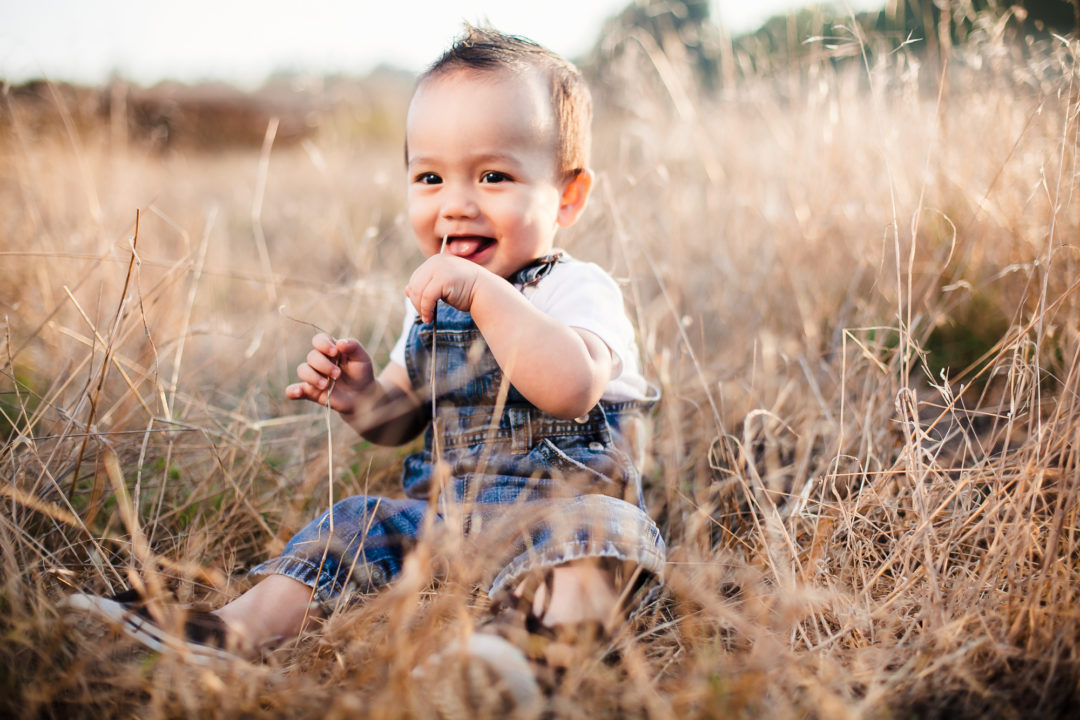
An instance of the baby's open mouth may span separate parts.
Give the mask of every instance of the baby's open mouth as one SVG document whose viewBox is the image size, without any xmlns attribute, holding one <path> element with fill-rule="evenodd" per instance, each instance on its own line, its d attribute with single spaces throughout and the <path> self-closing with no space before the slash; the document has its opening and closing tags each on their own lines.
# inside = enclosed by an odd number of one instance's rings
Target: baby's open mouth
<svg viewBox="0 0 1080 720">
<path fill-rule="evenodd" d="M 459 236 L 447 238 L 446 251 L 453 255 L 467 259 L 471 259 L 495 243 L 493 238 L 477 236 Z"/>
</svg>

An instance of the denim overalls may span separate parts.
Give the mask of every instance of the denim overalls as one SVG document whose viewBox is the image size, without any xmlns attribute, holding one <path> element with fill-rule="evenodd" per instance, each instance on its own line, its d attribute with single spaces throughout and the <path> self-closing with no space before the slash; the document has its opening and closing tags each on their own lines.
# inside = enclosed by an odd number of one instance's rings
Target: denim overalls
<svg viewBox="0 0 1080 720">
<path fill-rule="evenodd" d="M 424 450 L 405 459 L 402 481 L 406 499 L 354 496 L 340 501 L 292 538 L 281 555 L 253 569 L 253 575 L 284 574 L 316 588 L 316 598 L 326 603 L 345 591 L 368 592 L 389 583 L 401 570 L 404 556 L 417 542 L 429 512 L 435 512 L 440 525 L 456 527 L 473 541 L 490 542 L 494 567 L 486 577 L 492 594 L 513 584 L 526 573 L 584 557 L 611 558 L 631 562 L 661 579 L 666 548 L 656 526 L 644 511 L 640 479 L 625 432 L 653 401 L 600 402 L 588 415 L 565 421 L 537 410 L 506 381 L 469 314 L 439 302 L 434 323 L 413 323 L 406 346 L 406 367 L 418 396 L 429 396 L 434 368 L 437 415 L 425 432 Z M 562 259 L 554 254 L 519 271 L 509 280 L 520 288 L 541 281 Z M 436 468 L 436 453 L 444 464 Z"/>
</svg>

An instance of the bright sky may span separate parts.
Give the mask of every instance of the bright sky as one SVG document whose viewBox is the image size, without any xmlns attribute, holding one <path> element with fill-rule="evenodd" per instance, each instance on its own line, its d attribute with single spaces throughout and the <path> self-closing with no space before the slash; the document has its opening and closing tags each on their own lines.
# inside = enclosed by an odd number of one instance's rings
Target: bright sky
<svg viewBox="0 0 1080 720">
<path fill-rule="evenodd" d="M 500 30 L 529 37 L 568 57 L 583 55 L 595 42 L 603 21 L 633 0 L 283 0 L 0 0 L 0 79 L 16 82 L 38 77 L 97 84 L 115 74 L 146 85 L 169 78 L 185 81 L 220 79 L 254 86 L 275 70 L 363 74 L 381 62 L 417 72 L 441 53 L 464 21 L 488 20 Z M 766 17 L 798 4 L 798 0 L 714 0 L 714 16 L 733 33 L 754 28 Z M 882 5 L 884 0 L 848 0 L 857 9 Z"/>
</svg>

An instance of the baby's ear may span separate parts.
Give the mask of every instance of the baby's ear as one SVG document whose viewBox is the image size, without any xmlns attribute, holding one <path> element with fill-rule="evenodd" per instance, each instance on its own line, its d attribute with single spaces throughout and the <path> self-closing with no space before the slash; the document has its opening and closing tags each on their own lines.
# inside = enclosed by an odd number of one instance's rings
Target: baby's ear
<svg viewBox="0 0 1080 720">
<path fill-rule="evenodd" d="M 565 184 L 561 196 L 557 222 L 560 227 L 569 227 L 578 219 L 585 207 L 592 187 L 593 177 L 592 171 L 587 168 L 583 168 L 575 173 L 573 177 Z"/>
</svg>

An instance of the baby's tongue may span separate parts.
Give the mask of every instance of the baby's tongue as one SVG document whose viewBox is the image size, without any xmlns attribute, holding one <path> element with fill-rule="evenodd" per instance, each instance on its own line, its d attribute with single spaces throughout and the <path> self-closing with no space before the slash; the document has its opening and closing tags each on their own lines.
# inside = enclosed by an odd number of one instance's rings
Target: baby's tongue
<svg viewBox="0 0 1080 720">
<path fill-rule="evenodd" d="M 461 257 L 468 257 L 477 251 L 485 241 L 480 238 L 455 238 L 448 241 L 447 248 L 451 254 Z"/>
</svg>

